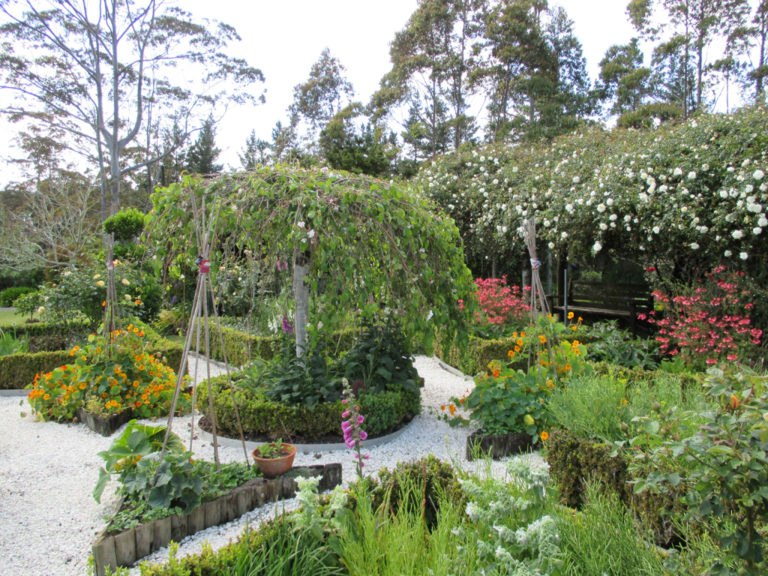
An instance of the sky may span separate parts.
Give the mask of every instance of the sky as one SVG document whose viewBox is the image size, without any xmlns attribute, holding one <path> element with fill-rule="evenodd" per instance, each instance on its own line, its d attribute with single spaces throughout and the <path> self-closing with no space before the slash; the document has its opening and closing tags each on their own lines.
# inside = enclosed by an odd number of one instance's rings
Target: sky
<svg viewBox="0 0 768 576">
<path fill-rule="evenodd" d="M 183 7 L 199 18 L 211 18 L 233 25 L 241 35 L 242 41 L 231 46 L 231 54 L 247 58 L 250 64 L 261 69 L 265 77 L 266 103 L 262 105 L 228 109 L 217 130 L 216 144 L 222 151 L 219 161 L 227 167 L 237 169 L 240 165 L 238 157 L 252 129 L 258 137 L 270 142 L 272 129 L 277 121 L 286 123 L 288 116 L 286 111 L 293 98 L 293 87 L 307 80 L 311 68 L 325 47 L 346 69 L 346 77 L 354 87 L 356 100 L 366 103 L 378 87 L 380 79 L 390 70 L 389 45 L 397 32 L 403 29 L 417 6 L 417 0 L 220 0 L 183 0 Z M 589 73 L 593 80 L 597 77 L 600 62 L 606 50 L 613 44 L 626 43 L 635 33 L 626 16 L 625 7 L 629 0 L 550 0 L 550 6 L 561 5 L 574 22 L 575 34 L 582 44 Z"/>
</svg>

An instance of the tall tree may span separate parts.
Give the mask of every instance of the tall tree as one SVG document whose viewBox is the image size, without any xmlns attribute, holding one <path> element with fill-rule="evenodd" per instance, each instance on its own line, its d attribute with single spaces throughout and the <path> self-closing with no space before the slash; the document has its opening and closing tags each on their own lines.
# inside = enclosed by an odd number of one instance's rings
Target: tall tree
<svg viewBox="0 0 768 576">
<path fill-rule="evenodd" d="M 266 165 L 269 159 L 271 146 L 267 141 L 257 138 L 253 129 L 246 141 L 244 151 L 238 155 L 241 163 L 243 170 L 250 171 L 254 170 L 258 165 Z"/>
<path fill-rule="evenodd" d="M 757 46 L 757 59 L 753 62 L 749 75 L 750 79 L 754 82 L 755 98 L 756 102 L 765 101 L 765 79 L 768 75 L 768 0 L 760 0 L 759 4 L 757 5 L 752 19 L 749 34 Z"/>
<path fill-rule="evenodd" d="M 551 93 L 544 98 L 547 105 L 542 111 L 542 122 L 545 136 L 552 137 L 565 133 L 575 128 L 579 121 L 593 112 L 593 95 L 590 91 L 591 85 L 586 69 L 586 61 L 583 55 L 582 45 L 573 32 L 573 22 L 562 7 L 555 7 L 550 13 L 550 17 L 545 29 L 545 37 L 554 56 L 555 66 L 555 75 L 552 81 Z"/>
<path fill-rule="evenodd" d="M 194 21 L 189 13 L 156 0 L 102 0 L 78 3 L 67 0 L 4 1 L 0 7 L 8 22 L 0 27 L 4 41 L 0 50 L 0 85 L 20 96 L 3 110 L 12 119 L 47 124 L 67 134 L 67 143 L 99 169 L 103 217 L 117 210 L 120 203 L 121 175 L 157 160 L 152 157 L 132 165 L 125 152 L 138 136 L 145 118 L 149 91 L 155 90 L 155 101 L 171 109 L 182 109 L 189 116 L 202 106 L 211 107 L 230 98 L 241 100 L 254 98 L 241 89 L 234 97 L 214 90 L 226 80 L 234 80 L 240 88 L 263 79 L 260 71 L 226 54 L 227 43 L 240 39 L 233 27 L 218 23 L 211 29 Z M 195 79 L 195 84 L 185 84 L 171 79 L 169 71 L 182 65 L 185 70 L 184 77 Z"/>
<path fill-rule="evenodd" d="M 417 8 L 404 29 L 396 34 L 390 50 L 392 69 L 382 79 L 380 89 L 372 96 L 371 105 L 375 119 L 382 117 L 401 105 L 406 105 L 410 112 L 410 122 L 426 129 L 429 155 L 433 156 L 441 151 L 441 133 L 446 125 L 449 131 L 451 147 L 455 149 L 472 138 L 475 130 L 474 120 L 468 113 L 471 91 L 469 78 L 475 65 L 473 53 L 479 31 L 478 16 L 481 3 L 477 0 L 420 0 Z M 420 116 L 424 113 L 431 115 L 428 120 Z M 447 113 L 445 119 L 439 118 L 442 112 Z"/>
<path fill-rule="evenodd" d="M 209 175 L 221 172 L 222 165 L 215 163 L 221 151 L 215 144 L 215 126 L 213 117 L 209 116 L 205 121 L 195 141 L 187 152 L 186 159 L 186 166 L 187 170 L 193 173 L 205 175 Z"/>
<path fill-rule="evenodd" d="M 627 45 L 613 45 L 608 49 L 600 63 L 600 80 L 597 90 L 597 94 L 607 105 L 607 111 L 611 114 L 621 114 L 638 110 L 645 102 L 651 92 L 650 78 L 652 71 L 643 65 L 644 57 L 639 45 L 639 38 L 633 38 Z"/>
<path fill-rule="evenodd" d="M 344 76 L 345 69 L 338 59 L 332 56 L 328 48 L 324 48 L 317 62 L 313 64 L 307 81 L 294 87 L 294 99 L 289 111 L 294 116 L 300 121 L 304 121 L 307 125 L 309 134 L 307 138 L 310 144 L 314 141 L 316 136 L 340 110 L 349 104 L 354 94 L 353 86 Z"/>
<path fill-rule="evenodd" d="M 473 72 L 473 81 L 484 86 L 489 102 L 488 108 L 489 118 L 487 132 L 489 141 L 498 141 L 510 137 L 519 138 L 521 124 L 525 123 L 526 109 L 528 121 L 536 116 L 538 86 L 552 86 L 545 78 L 553 78 L 555 67 L 554 55 L 547 44 L 542 29 L 542 17 L 548 6 L 546 0 L 502 0 L 484 16 L 485 28 L 484 39 L 485 57 L 482 65 Z"/>
<path fill-rule="evenodd" d="M 692 99 L 694 108 L 701 111 L 707 107 L 704 99 L 705 85 L 712 70 L 711 63 L 707 58 L 707 49 L 717 39 L 727 39 L 733 32 L 744 24 L 744 19 L 749 9 L 748 0 L 632 0 L 628 6 L 628 11 L 631 21 L 639 31 L 649 39 L 657 39 L 663 36 L 662 42 L 656 48 L 656 61 L 681 74 L 673 83 L 679 83 L 682 91 L 680 100 L 685 117 L 691 112 L 688 103 Z M 664 15 L 656 15 L 655 9 L 664 10 Z M 693 70 L 693 77 L 689 75 L 688 70 Z"/>
<path fill-rule="evenodd" d="M 391 174 L 394 160 L 397 155 L 398 150 L 394 142 L 395 138 L 393 133 L 388 137 L 383 126 L 366 123 L 358 128 L 355 124 L 355 120 L 364 116 L 363 106 L 359 103 L 355 103 L 340 111 L 325 127 L 320 135 L 320 148 L 324 158 L 332 168 L 345 170 L 355 173 L 381 177 Z"/>
</svg>

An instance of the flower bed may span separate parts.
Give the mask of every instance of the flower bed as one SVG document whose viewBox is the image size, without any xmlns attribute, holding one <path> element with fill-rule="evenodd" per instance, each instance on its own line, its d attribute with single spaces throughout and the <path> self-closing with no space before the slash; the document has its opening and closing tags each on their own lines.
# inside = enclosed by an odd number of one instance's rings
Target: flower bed
<svg viewBox="0 0 768 576">
<path fill-rule="evenodd" d="M 119 566 L 129 566 L 149 554 L 167 545 L 172 541 L 179 542 L 185 537 L 207 528 L 232 521 L 249 511 L 271 502 L 294 497 L 297 489 L 296 477 L 320 476 L 319 490 L 330 490 L 341 483 L 341 463 L 294 468 L 289 474 L 271 480 L 256 478 L 220 497 L 202 504 L 186 514 L 176 514 L 162 518 L 116 533 L 102 532 L 97 538 L 92 547 L 95 574 L 103 576 L 108 568 L 113 570 Z"/>
<path fill-rule="evenodd" d="M 44 420 L 68 421 L 73 419 L 79 410 L 84 409 L 104 418 L 128 411 L 141 418 L 161 416 L 168 413 L 176 383 L 176 373 L 159 358 L 159 353 L 151 353 L 151 348 L 144 331 L 137 326 L 129 325 L 127 329 L 114 331 L 105 341 L 90 335 L 88 344 L 83 348 L 76 346 L 69 351 L 69 363 L 57 367 L 45 374 L 37 374 L 28 397 L 30 404 L 38 417 Z M 182 394 L 180 408 L 184 409 L 189 400 Z"/>
</svg>

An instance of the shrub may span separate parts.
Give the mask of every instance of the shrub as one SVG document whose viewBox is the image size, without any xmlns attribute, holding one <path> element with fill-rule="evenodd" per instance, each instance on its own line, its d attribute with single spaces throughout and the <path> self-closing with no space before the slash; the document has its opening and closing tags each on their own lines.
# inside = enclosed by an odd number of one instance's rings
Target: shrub
<svg viewBox="0 0 768 576">
<path fill-rule="evenodd" d="M 729 521 L 721 535 L 721 545 L 742 561 L 744 570 L 738 573 L 763 574 L 765 566 L 763 552 L 765 541 L 763 529 L 768 519 L 768 411 L 768 389 L 766 377 L 750 373 L 712 369 L 707 384 L 707 393 L 715 404 L 715 408 L 702 412 L 699 416 L 703 421 L 694 434 L 681 439 L 663 437 L 655 446 L 651 446 L 646 455 L 651 462 L 666 462 L 682 460 L 687 463 L 687 478 L 681 479 L 679 471 L 663 469 L 650 473 L 638 488 L 639 491 L 656 491 L 666 494 L 685 480 L 690 488 L 686 497 L 696 518 L 721 517 Z M 724 566 L 717 566 L 721 573 L 729 573 Z"/>
<path fill-rule="evenodd" d="M 354 346 L 341 357 L 333 371 L 346 377 L 356 391 L 363 390 L 373 392 L 406 389 L 417 394 L 421 379 L 413 365 L 411 353 L 399 324 L 393 317 L 389 316 L 385 319 L 368 320 L 363 326 L 361 336 L 355 341 Z"/>
<path fill-rule="evenodd" d="M 0 307 L 10 307 L 15 305 L 14 302 L 20 297 L 26 294 L 37 291 L 34 287 L 16 286 L 14 287 L 10 287 L 0 291 Z"/>
<path fill-rule="evenodd" d="M 129 324 L 128 329 L 112 332 L 105 343 L 93 336 L 89 337 L 89 344 L 82 348 L 76 346 L 69 351 L 70 363 L 58 367 L 46 374 L 37 374 L 28 397 L 30 404 L 41 420 L 71 420 L 79 408 L 85 407 L 90 411 L 107 416 L 131 409 L 136 416 L 144 418 L 161 416 L 168 413 L 176 383 L 176 373 L 151 353 L 143 331 Z M 179 407 L 180 411 L 188 407 L 189 397 L 183 393 Z"/>
<path fill-rule="evenodd" d="M 707 281 L 693 288 L 678 287 L 672 295 L 659 291 L 652 293 L 665 314 L 659 315 L 655 310 L 639 317 L 658 327 L 658 339 L 661 353 L 670 356 L 680 355 L 685 363 L 702 368 L 723 361 L 734 362 L 748 353 L 752 347 L 759 345 L 763 330 L 750 326 L 749 312 L 753 307 L 748 291 L 740 287 L 744 273 L 727 273 L 725 266 L 719 266 L 705 276 Z"/>
<path fill-rule="evenodd" d="M 687 509 L 681 498 L 684 491 L 680 488 L 673 488 L 666 494 L 634 494 L 632 483 L 633 479 L 628 470 L 627 460 L 630 456 L 616 450 L 615 445 L 581 438 L 563 429 L 554 429 L 546 442 L 545 456 L 550 468 L 550 472 L 557 485 L 561 501 L 569 507 L 581 508 L 586 500 L 586 487 L 590 481 L 598 482 L 604 489 L 615 493 L 624 505 L 632 507 L 646 526 L 652 531 L 657 544 L 667 546 L 678 539 L 674 524 L 676 519 L 682 518 Z"/>
<path fill-rule="evenodd" d="M 239 373 L 232 376 L 234 396 L 228 387 L 226 375 L 211 380 L 218 428 L 224 436 L 238 437 L 239 433 L 235 411 L 236 401 L 245 435 L 251 439 L 276 438 L 290 438 L 294 441 L 305 440 L 328 440 L 337 441 L 341 439 L 341 424 L 344 405 L 339 401 L 331 403 L 319 403 L 311 409 L 303 405 L 291 406 L 269 400 L 262 391 L 244 383 L 244 375 Z M 370 436 L 378 436 L 389 432 L 411 419 L 420 412 L 420 396 L 403 390 L 378 393 L 361 393 L 357 399 L 365 416 L 366 430 Z M 198 387 L 198 406 L 208 406 L 208 387 Z"/>
<path fill-rule="evenodd" d="M 508 335 L 512 330 L 525 326 L 529 321 L 530 310 L 529 299 L 530 287 L 508 286 L 506 274 L 500 278 L 475 279 L 478 302 L 480 310 L 475 313 L 473 324 L 473 331 L 477 336 L 488 337 Z"/>
<path fill-rule="evenodd" d="M 444 499 L 462 507 L 466 499 L 457 475 L 452 466 L 430 455 L 419 460 L 399 463 L 391 471 L 385 467 L 378 472 L 378 481 L 369 478 L 371 506 L 375 510 L 384 505 L 388 514 L 396 515 L 399 509 L 404 506 L 420 512 L 426 520 L 427 528 L 433 528 L 437 524 L 439 513 L 439 503 Z"/>
<path fill-rule="evenodd" d="M 103 226 L 104 232 L 108 234 L 113 234 L 115 241 L 123 243 L 130 242 L 135 239 L 143 232 L 148 216 L 134 208 L 128 208 L 123 208 L 117 213 L 111 216 L 104 221 Z"/>
</svg>

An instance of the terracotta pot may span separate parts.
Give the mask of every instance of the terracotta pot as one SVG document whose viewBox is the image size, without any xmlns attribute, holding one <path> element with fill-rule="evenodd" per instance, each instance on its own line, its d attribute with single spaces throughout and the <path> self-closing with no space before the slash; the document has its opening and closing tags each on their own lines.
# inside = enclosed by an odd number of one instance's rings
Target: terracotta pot
<svg viewBox="0 0 768 576">
<path fill-rule="evenodd" d="M 252 451 L 252 456 L 259 469 L 266 478 L 273 478 L 287 472 L 292 468 L 294 459 L 296 452 L 296 446 L 286 443 L 282 443 L 282 447 L 283 456 L 275 458 L 263 458 L 258 455 L 258 448 Z"/>
</svg>

